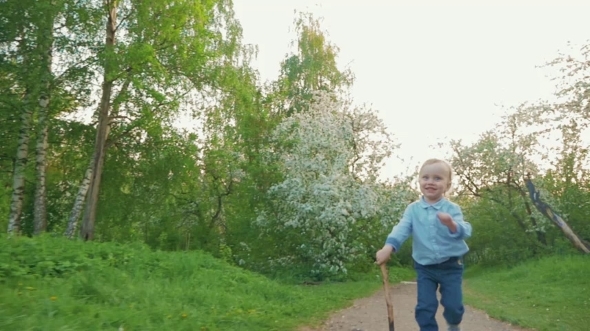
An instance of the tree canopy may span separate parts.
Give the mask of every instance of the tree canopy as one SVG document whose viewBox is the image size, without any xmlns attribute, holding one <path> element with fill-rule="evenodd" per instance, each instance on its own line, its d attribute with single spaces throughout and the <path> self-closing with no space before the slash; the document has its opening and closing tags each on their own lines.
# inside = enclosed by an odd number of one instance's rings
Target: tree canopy
<svg viewBox="0 0 590 331">
<path fill-rule="evenodd" d="M 264 84 L 252 64 L 257 49 L 243 42 L 242 29 L 229 0 L 181 1 L 152 0 L 30 1 L 0 1 L 0 182 L 0 223 L 10 235 L 34 236 L 46 232 L 87 240 L 126 242 L 141 241 L 154 248 L 166 250 L 203 250 L 237 265 L 268 274 L 292 272 L 301 277 L 320 279 L 346 277 L 350 271 L 369 269 L 375 252 L 408 203 L 418 198 L 413 173 L 386 181 L 381 178 L 385 161 L 395 156 L 399 144 L 375 110 L 350 97 L 355 75 L 338 62 L 339 48 L 330 42 L 320 20 L 305 12 L 295 16 L 292 49 L 281 62 L 278 77 Z M 528 194 L 525 178 L 530 177 L 546 201 L 567 223 L 582 241 L 590 241 L 590 186 L 589 131 L 590 121 L 589 48 L 585 45 L 577 58 L 567 53 L 546 65 L 561 69 L 555 101 L 532 101 L 506 110 L 506 116 L 475 142 L 449 141 L 445 144 L 458 179 L 452 198 L 463 205 L 466 217 L 474 226 L 470 257 L 474 263 L 512 263 L 521 259 L 574 249 L 556 226 L 535 207 Z"/>
</svg>

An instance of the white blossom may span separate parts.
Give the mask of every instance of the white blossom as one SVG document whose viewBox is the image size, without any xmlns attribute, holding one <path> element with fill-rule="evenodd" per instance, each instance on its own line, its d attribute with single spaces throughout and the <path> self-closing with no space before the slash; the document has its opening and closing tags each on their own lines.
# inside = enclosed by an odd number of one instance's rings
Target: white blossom
<svg viewBox="0 0 590 331">
<path fill-rule="evenodd" d="M 267 233 L 289 231 L 301 233 L 291 239 L 297 242 L 289 243 L 294 250 L 291 257 L 286 256 L 273 260 L 273 264 L 291 263 L 294 259 L 314 261 L 312 273 L 323 274 L 347 273 L 345 263 L 355 259 L 365 250 L 355 241 L 356 231 L 352 225 L 361 220 L 367 222 L 382 211 L 384 202 L 389 203 L 383 196 L 376 179 L 384 158 L 390 155 L 395 146 L 386 131 L 383 123 L 371 109 L 352 108 L 328 94 L 316 94 L 308 112 L 294 114 L 280 123 L 271 137 L 278 147 L 266 151 L 267 160 L 280 163 L 284 172 L 284 180 L 271 187 L 267 193 L 273 205 L 260 212 L 256 223 Z"/>
</svg>

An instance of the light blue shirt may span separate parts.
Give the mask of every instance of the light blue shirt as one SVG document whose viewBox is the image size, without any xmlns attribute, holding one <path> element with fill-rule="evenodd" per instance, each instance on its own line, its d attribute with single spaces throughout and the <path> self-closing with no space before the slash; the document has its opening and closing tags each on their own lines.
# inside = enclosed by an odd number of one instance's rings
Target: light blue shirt
<svg viewBox="0 0 590 331">
<path fill-rule="evenodd" d="M 470 251 L 464 239 L 471 237 L 472 231 L 471 224 L 465 221 L 460 207 L 456 204 L 451 202 L 444 197 L 434 204 L 427 203 L 423 198 L 410 204 L 406 209 L 400 222 L 394 226 L 391 232 L 386 239 L 386 244 L 390 245 L 398 252 L 403 243 L 412 235 L 413 239 L 412 256 L 416 262 L 422 265 L 429 265 L 441 263 L 452 257 L 459 257 Z M 444 225 L 440 221 L 437 216 L 437 212 L 445 212 L 451 215 L 452 219 L 457 225 L 457 229 L 454 234 Z"/>
</svg>

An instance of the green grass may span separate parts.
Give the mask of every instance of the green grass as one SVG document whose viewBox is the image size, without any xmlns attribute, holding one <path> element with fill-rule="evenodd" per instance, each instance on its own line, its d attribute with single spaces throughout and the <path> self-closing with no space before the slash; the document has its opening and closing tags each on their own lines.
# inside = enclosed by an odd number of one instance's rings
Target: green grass
<svg viewBox="0 0 590 331">
<path fill-rule="evenodd" d="M 382 286 L 379 270 L 364 276 L 355 275 L 356 281 L 308 286 L 289 284 L 289 280 L 278 282 L 230 265 L 201 252 L 166 252 L 152 251 L 142 245 L 120 245 L 112 243 L 85 243 L 46 236 L 34 239 L 24 238 L 7 239 L 0 237 L 0 330 L 44 331 L 91 330 L 215 330 L 297 330 L 298 326 L 318 324 L 334 311 L 348 306 L 354 299 L 370 295 Z M 465 298 L 467 304 L 486 311 L 490 316 L 540 331 L 570 331 L 587 330 L 590 323 L 590 256 L 569 256 L 530 261 L 514 268 L 490 269 L 471 267 L 466 271 Z M 393 282 L 414 278 L 414 271 L 392 267 L 389 278 Z"/>
<path fill-rule="evenodd" d="M 369 295 L 380 288 L 382 284 L 378 270 L 358 281 L 308 286 L 280 283 L 230 265 L 201 252 L 154 252 L 141 245 L 120 245 L 108 243 L 84 243 L 45 236 L 34 239 L 22 238 L 10 239 L 0 238 L 0 330 L 62 331 L 71 330 L 176 330 L 209 330 L 296 330 L 298 326 L 315 324 L 328 316 L 329 312 L 348 306 L 353 299 Z M 414 276 L 410 270 L 391 269 L 391 281 L 398 281 Z"/>
<path fill-rule="evenodd" d="M 491 316 L 517 325 L 542 331 L 584 331 L 590 329 L 590 256 L 555 256 L 535 261 L 530 261 L 510 269 L 505 268 L 498 270 L 471 268 L 466 272 L 465 291 L 465 300 L 467 304 L 486 311 Z"/>
</svg>

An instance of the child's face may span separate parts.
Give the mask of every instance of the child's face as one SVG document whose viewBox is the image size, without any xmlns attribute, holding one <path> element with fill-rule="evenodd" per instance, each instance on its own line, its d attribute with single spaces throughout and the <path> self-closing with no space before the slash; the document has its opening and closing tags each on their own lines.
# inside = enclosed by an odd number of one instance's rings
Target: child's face
<svg viewBox="0 0 590 331">
<path fill-rule="evenodd" d="M 443 164 L 439 162 L 439 163 L 430 164 L 423 167 L 421 171 L 420 170 L 419 181 L 420 189 L 426 201 L 430 203 L 434 203 L 438 201 L 450 187 L 449 169 Z"/>
</svg>

